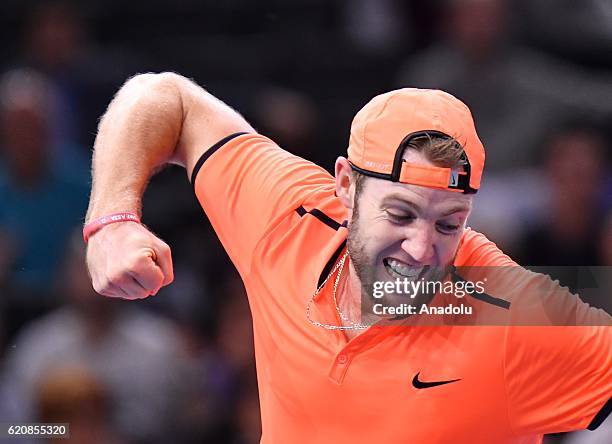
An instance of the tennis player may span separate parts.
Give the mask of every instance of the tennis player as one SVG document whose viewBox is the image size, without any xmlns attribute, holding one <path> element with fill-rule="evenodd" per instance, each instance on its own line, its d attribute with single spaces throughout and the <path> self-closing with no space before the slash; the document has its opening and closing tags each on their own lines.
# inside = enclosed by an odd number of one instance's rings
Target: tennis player
<svg viewBox="0 0 612 444">
<path fill-rule="evenodd" d="M 93 188 L 83 237 L 89 242 L 87 261 L 95 290 L 106 296 L 130 299 L 146 298 L 174 280 L 170 248 L 140 223 L 141 199 L 150 176 L 165 163 L 184 165 L 196 195 L 245 284 L 253 317 L 262 424 L 262 443 L 541 443 L 542 434 L 597 427 L 610 411 L 612 386 L 612 337 L 609 316 L 566 294 L 563 309 L 583 326 L 408 326 L 401 323 L 419 317 L 376 314 L 372 290 L 376 284 L 430 279 L 437 270 L 464 266 L 519 267 L 490 241 L 465 225 L 481 182 L 485 154 L 467 106 L 449 94 L 435 90 L 403 89 L 376 96 L 357 113 L 352 124 L 347 157 L 337 157 L 334 177 L 312 163 L 284 151 L 271 140 L 257 133 L 239 114 L 188 79 L 172 73 L 137 75 L 121 88 L 101 120 L 93 160 Z M 549 295 L 565 291 L 544 276 L 531 273 L 515 284 L 516 294 L 479 295 L 471 305 L 510 314 L 519 295 L 525 300 L 533 289 Z M 406 296 L 390 286 L 386 297 L 395 308 Z"/>
</svg>

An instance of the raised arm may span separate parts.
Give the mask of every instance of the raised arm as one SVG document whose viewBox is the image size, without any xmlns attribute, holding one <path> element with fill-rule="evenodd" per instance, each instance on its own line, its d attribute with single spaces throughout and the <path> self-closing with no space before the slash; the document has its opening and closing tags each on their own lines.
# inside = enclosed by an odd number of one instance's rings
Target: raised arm
<svg viewBox="0 0 612 444">
<path fill-rule="evenodd" d="M 183 165 L 190 174 L 197 160 L 208 147 L 229 134 L 241 131 L 252 131 L 251 127 L 240 115 L 190 80 L 173 73 L 137 75 L 126 82 L 112 101 L 101 120 L 94 148 L 92 175 L 93 184 L 86 222 L 114 212 L 131 212 L 141 215 L 141 199 L 149 179 L 157 169 L 167 163 Z M 133 299 L 155 294 L 162 286 L 170 283 L 173 278 L 170 248 L 163 242 L 141 225 L 131 222 L 107 225 L 91 237 L 88 246 L 87 261 L 94 289 L 103 295 Z"/>
</svg>

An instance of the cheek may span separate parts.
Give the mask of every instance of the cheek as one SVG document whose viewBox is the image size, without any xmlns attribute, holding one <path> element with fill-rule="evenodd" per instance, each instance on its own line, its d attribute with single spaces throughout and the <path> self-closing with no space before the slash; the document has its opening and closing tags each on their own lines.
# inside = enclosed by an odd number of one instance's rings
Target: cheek
<svg viewBox="0 0 612 444">
<path fill-rule="evenodd" d="M 453 262 L 456 253 L 458 248 L 461 237 L 461 234 L 450 236 L 440 234 L 436 242 L 436 247 L 439 258 L 441 263 L 446 264 Z"/>
<path fill-rule="evenodd" d="M 392 250 L 400 246 L 403 238 L 400 230 L 395 229 L 389 225 L 386 221 L 373 219 L 366 220 L 362 217 L 359 222 L 358 231 L 358 235 L 361 246 L 371 262 L 381 262 L 383 257 L 388 256 Z"/>
<path fill-rule="evenodd" d="M 380 225 L 376 231 L 375 235 L 370 239 L 370 250 L 372 259 L 378 263 L 382 264 L 382 260 L 386 257 L 397 255 L 401 255 L 402 243 L 405 239 L 405 231 L 395 227 L 387 223 Z"/>
</svg>

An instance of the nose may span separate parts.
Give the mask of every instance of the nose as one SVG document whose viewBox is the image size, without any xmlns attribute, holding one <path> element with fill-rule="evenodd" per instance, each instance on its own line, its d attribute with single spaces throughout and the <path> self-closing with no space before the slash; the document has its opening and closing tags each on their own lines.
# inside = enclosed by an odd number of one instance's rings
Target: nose
<svg viewBox="0 0 612 444">
<path fill-rule="evenodd" d="M 409 228 L 405 238 L 401 245 L 401 247 L 410 257 L 415 263 L 415 265 L 435 265 L 435 247 L 434 243 L 435 235 L 433 228 L 424 223 L 417 223 Z"/>
</svg>

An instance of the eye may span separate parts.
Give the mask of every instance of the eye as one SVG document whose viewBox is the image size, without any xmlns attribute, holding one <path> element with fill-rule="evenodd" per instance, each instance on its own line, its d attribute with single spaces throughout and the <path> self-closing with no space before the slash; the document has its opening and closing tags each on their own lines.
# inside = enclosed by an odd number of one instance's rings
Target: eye
<svg viewBox="0 0 612 444">
<path fill-rule="evenodd" d="M 404 224 L 412 222 L 415 218 L 415 216 L 411 214 L 399 213 L 387 210 L 386 212 L 389 220 L 393 223 L 396 224 Z"/>
<path fill-rule="evenodd" d="M 436 224 L 439 232 L 443 234 L 450 235 L 457 233 L 460 227 L 460 225 L 455 224 L 451 224 L 439 222 Z"/>
</svg>

